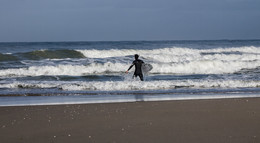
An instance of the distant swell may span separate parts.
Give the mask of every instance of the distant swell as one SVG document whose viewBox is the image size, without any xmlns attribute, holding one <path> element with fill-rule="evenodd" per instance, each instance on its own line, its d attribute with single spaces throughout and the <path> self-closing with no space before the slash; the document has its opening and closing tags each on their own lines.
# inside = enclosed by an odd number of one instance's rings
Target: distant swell
<svg viewBox="0 0 260 143">
<path fill-rule="evenodd" d="M 73 50 L 42 50 L 38 51 L 34 51 L 25 53 L 17 54 L 25 58 L 26 59 L 32 60 L 47 59 L 57 59 L 74 58 L 84 58 L 85 56 L 81 53 L 77 51 Z"/>
<path fill-rule="evenodd" d="M 33 60 L 50 59 L 58 59 L 75 58 L 85 58 L 85 56 L 80 52 L 73 50 L 36 50 L 38 51 L 34 51 L 22 53 L 5 54 L 1 54 L 0 52 L 0 62 L 3 61 L 23 60 Z"/>
<path fill-rule="evenodd" d="M 9 61 L 14 61 L 18 59 L 14 56 L 9 54 L 1 54 L 0 52 L 0 62 Z"/>
</svg>

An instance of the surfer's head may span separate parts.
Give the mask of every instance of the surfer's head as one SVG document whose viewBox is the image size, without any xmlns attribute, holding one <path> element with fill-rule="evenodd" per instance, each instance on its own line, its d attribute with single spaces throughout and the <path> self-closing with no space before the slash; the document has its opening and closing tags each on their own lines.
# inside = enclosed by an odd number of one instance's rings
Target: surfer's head
<svg viewBox="0 0 260 143">
<path fill-rule="evenodd" d="M 136 60 L 140 57 L 138 56 L 140 55 L 136 54 L 134 55 Z"/>
</svg>

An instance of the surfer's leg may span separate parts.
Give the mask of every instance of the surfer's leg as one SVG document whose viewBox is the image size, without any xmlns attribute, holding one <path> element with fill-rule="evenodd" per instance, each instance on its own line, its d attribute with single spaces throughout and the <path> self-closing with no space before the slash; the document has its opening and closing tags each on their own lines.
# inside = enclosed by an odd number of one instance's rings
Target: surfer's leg
<svg viewBox="0 0 260 143">
<path fill-rule="evenodd" d="M 140 80 L 143 81 L 143 74 L 139 74 Z"/>
<path fill-rule="evenodd" d="M 135 74 L 131 77 L 134 79 L 138 76 Z"/>
</svg>

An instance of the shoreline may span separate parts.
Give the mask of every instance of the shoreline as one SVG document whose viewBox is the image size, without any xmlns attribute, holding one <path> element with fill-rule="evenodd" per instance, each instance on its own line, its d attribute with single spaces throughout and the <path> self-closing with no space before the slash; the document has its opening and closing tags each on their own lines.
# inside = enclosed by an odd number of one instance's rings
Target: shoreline
<svg viewBox="0 0 260 143">
<path fill-rule="evenodd" d="M 52 105 L 66 105 L 89 104 L 98 104 L 115 103 L 119 103 L 144 102 L 151 102 L 174 101 L 179 101 L 194 100 L 210 100 L 229 99 L 252 98 L 258 98 L 260 97 L 259 93 L 254 93 L 246 94 L 242 93 L 240 94 L 234 93 L 236 94 L 178 94 L 174 95 L 170 94 L 162 94 L 146 95 L 138 94 L 130 95 L 132 94 L 126 95 L 127 94 L 119 95 L 83 95 L 85 94 L 79 95 L 63 95 L 43 96 L 39 95 L 41 94 L 36 94 L 36 96 L 1 96 L 0 94 L 0 107 L 25 106 L 42 106 L 47 105 L 45 106 Z"/>
<path fill-rule="evenodd" d="M 0 107 L 0 138 L 4 143 L 18 142 L 60 142 L 64 143 L 75 142 L 154 142 L 177 142 L 184 143 L 193 142 L 206 143 L 210 142 L 213 143 L 226 142 L 233 143 L 256 142 L 260 142 L 260 98 L 232 98 L 234 99 L 194 100 L 158 101 L 144 102 L 128 102 L 120 103 L 60 105 L 26 106 Z"/>
</svg>

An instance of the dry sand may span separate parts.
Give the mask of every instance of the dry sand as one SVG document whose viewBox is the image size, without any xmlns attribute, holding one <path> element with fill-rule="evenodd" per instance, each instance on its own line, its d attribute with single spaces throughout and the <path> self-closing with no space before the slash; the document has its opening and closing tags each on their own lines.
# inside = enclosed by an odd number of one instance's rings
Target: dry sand
<svg viewBox="0 0 260 143">
<path fill-rule="evenodd" d="M 0 107 L 0 142 L 3 143 L 58 143 L 84 143 L 88 142 L 107 143 L 119 142 L 120 143 L 176 143 L 260 143 L 260 98 L 248 98 L 246 99 L 230 99 L 208 100 L 198 100 L 176 101 L 154 102 L 121 103 L 109 104 L 96 104 L 74 105 L 40 106 L 8 107 Z"/>
</svg>

